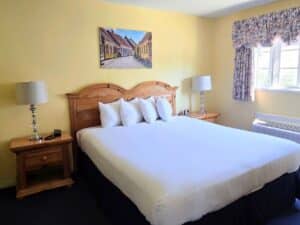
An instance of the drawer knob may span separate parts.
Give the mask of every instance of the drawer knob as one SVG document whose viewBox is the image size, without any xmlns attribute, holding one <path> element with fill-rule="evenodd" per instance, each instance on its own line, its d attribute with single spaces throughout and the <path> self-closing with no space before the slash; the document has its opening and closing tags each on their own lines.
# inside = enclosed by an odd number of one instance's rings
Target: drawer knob
<svg viewBox="0 0 300 225">
<path fill-rule="evenodd" d="M 44 161 L 45 161 L 49 158 L 47 156 L 43 156 L 42 159 Z"/>
</svg>

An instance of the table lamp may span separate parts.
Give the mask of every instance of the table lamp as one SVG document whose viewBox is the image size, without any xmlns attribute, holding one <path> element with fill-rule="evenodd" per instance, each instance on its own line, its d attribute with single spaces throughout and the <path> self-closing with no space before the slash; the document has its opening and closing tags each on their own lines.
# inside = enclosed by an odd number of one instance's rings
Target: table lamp
<svg viewBox="0 0 300 225">
<path fill-rule="evenodd" d="M 36 141 L 41 139 L 42 137 L 39 135 L 37 127 L 36 112 L 36 105 L 44 103 L 46 103 L 48 99 L 46 87 L 45 83 L 42 81 L 31 81 L 29 82 L 21 82 L 16 84 L 16 96 L 17 104 L 20 105 L 28 105 L 30 106 L 30 110 L 32 114 L 32 126 L 33 132 L 31 137 L 30 140 Z"/>
<path fill-rule="evenodd" d="M 205 105 L 205 92 L 211 90 L 212 88 L 211 80 L 211 76 L 209 75 L 199 75 L 201 76 L 196 76 L 192 78 L 192 89 L 195 93 L 196 92 L 200 93 L 200 114 L 206 114 Z"/>
</svg>

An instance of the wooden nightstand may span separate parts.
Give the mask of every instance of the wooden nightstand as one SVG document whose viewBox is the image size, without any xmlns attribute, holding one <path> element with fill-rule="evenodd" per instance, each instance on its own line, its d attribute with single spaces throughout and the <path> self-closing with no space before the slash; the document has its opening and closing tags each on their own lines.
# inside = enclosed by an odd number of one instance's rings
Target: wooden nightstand
<svg viewBox="0 0 300 225">
<path fill-rule="evenodd" d="M 40 140 L 42 141 L 30 141 L 28 137 L 13 139 L 10 144 L 10 150 L 16 154 L 17 166 L 17 184 L 16 188 L 17 192 L 16 197 L 20 198 L 46 190 L 64 186 L 70 186 L 74 183 L 70 176 L 71 172 L 70 167 L 70 153 L 72 138 L 69 134 L 63 133 L 62 136 L 48 141 Z"/>
<path fill-rule="evenodd" d="M 216 123 L 216 121 L 220 115 L 219 113 L 207 113 L 203 115 L 202 115 L 198 112 L 191 112 L 189 115 L 190 117 L 202 120 L 205 120 L 211 122 Z"/>
</svg>

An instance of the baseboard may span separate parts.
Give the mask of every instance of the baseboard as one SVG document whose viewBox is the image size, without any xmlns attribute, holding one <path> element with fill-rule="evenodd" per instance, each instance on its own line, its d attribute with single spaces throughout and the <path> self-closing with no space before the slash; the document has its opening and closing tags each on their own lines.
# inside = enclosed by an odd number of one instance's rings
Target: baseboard
<svg viewBox="0 0 300 225">
<path fill-rule="evenodd" d="M 0 178 L 0 189 L 2 189 L 12 187 L 16 185 L 16 181 L 15 178 Z"/>
</svg>

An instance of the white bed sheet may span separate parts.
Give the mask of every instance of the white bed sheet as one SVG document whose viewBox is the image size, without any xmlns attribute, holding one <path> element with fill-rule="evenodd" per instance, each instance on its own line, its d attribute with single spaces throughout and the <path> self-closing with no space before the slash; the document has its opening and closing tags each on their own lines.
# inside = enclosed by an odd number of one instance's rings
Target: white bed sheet
<svg viewBox="0 0 300 225">
<path fill-rule="evenodd" d="M 260 188 L 265 184 L 279 177 L 284 174 L 296 171 L 300 163 L 300 145 L 290 141 L 265 135 L 239 130 L 185 117 L 175 117 L 171 122 L 158 121 L 152 124 L 140 123 L 129 127 L 89 128 L 79 131 L 77 136 L 79 144 L 102 173 L 128 197 L 132 200 L 149 222 L 154 225 L 179 225 L 189 221 L 197 220 L 207 213 L 217 210 L 242 197 Z"/>
</svg>

